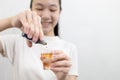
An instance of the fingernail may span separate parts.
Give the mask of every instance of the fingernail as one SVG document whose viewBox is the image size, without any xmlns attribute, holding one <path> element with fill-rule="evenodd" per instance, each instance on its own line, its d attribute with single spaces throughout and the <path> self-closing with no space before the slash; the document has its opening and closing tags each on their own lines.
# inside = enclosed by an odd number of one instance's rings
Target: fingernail
<svg viewBox="0 0 120 80">
<path fill-rule="evenodd" d="M 28 35 L 28 38 L 32 38 L 32 36 L 30 35 Z"/>
</svg>

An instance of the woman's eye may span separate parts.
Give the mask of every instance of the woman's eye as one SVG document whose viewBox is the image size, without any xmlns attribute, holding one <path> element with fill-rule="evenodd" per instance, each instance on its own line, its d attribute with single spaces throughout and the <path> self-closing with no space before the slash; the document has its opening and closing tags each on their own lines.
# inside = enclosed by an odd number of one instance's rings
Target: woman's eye
<svg viewBox="0 0 120 80">
<path fill-rule="evenodd" d="M 42 11 L 44 9 L 38 8 L 35 10 Z"/>
<path fill-rule="evenodd" d="M 50 9 L 51 12 L 55 12 L 57 10 L 55 9 Z"/>
</svg>

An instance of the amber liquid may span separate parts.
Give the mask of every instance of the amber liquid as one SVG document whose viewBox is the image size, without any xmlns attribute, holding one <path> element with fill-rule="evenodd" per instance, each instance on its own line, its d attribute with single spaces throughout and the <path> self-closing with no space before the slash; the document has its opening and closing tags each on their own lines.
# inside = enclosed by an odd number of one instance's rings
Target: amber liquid
<svg viewBox="0 0 120 80">
<path fill-rule="evenodd" d="M 51 60 L 52 56 L 52 53 L 42 53 L 41 55 L 41 59 L 43 64 L 44 70 L 50 69 Z"/>
</svg>

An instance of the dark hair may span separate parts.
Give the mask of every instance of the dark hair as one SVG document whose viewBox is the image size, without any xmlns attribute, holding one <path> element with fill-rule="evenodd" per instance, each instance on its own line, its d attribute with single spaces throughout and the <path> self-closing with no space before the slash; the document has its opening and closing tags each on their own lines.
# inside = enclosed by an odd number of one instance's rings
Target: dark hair
<svg viewBox="0 0 120 80">
<path fill-rule="evenodd" d="M 54 32 L 55 36 L 59 36 L 59 23 L 57 23 L 54 29 Z M 62 10 L 61 4 L 61 0 L 59 0 L 60 10 Z M 31 10 L 32 8 L 32 4 L 33 0 L 31 0 L 30 5 Z"/>
</svg>

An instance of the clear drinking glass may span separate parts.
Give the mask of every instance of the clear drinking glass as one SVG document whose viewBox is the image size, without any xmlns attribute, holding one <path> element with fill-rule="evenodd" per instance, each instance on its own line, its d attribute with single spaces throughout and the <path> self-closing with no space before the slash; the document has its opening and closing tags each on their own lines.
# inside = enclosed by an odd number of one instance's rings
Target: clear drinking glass
<svg viewBox="0 0 120 80">
<path fill-rule="evenodd" d="M 41 54 L 41 58 L 43 65 L 44 70 L 49 70 L 50 68 L 51 61 L 52 57 L 52 50 L 47 48 L 43 49 L 42 48 Z"/>
</svg>

